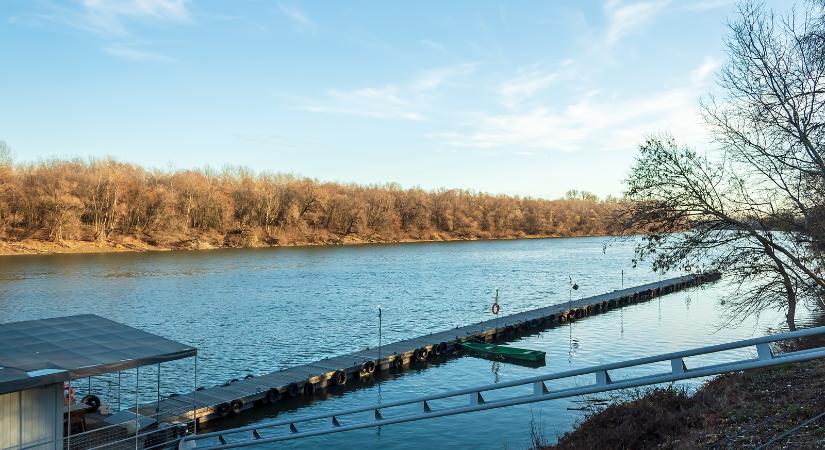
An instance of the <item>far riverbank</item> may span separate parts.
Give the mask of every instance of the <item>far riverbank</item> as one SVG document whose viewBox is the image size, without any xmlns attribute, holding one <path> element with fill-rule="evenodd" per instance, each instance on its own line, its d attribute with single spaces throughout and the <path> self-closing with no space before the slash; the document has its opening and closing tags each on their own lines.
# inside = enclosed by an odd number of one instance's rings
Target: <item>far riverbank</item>
<svg viewBox="0 0 825 450">
<path fill-rule="evenodd" d="M 0 256 L 30 255 L 72 254 L 132 252 L 153 252 L 211 250 L 233 248 L 269 248 L 292 247 L 385 244 L 436 242 L 483 241 L 590 237 L 606 237 L 600 234 L 568 235 L 522 235 L 491 237 L 472 237 L 437 234 L 424 238 L 383 238 L 379 237 L 363 238 L 355 236 L 304 236 L 296 239 L 284 240 L 273 239 L 265 240 L 252 239 L 242 240 L 233 239 L 229 236 L 204 235 L 165 243 L 160 243 L 152 239 L 144 240 L 123 236 L 113 237 L 105 241 L 83 240 L 64 240 L 57 242 L 42 239 L 0 240 Z"/>
</svg>

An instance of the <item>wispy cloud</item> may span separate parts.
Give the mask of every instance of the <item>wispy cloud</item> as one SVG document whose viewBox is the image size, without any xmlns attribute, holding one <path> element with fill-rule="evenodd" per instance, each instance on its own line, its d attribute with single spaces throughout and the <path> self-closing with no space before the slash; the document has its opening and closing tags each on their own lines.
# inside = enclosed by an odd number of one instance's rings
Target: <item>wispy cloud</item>
<svg viewBox="0 0 825 450">
<path fill-rule="evenodd" d="M 103 47 L 103 50 L 108 54 L 123 59 L 139 62 L 154 62 L 167 63 L 178 62 L 175 58 L 159 53 L 143 50 L 134 46 L 125 44 L 114 44 Z"/>
<path fill-rule="evenodd" d="M 432 40 L 427 39 L 426 39 L 419 40 L 419 43 L 424 46 L 436 51 L 440 52 L 444 52 L 446 50 L 443 44 L 440 43 Z"/>
<path fill-rule="evenodd" d="M 278 6 L 282 13 L 301 31 L 314 31 L 318 28 L 317 23 L 307 16 L 297 5 L 291 4 L 279 3 Z"/>
<path fill-rule="evenodd" d="M 327 91 L 328 101 L 323 104 L 310 104 L 303 107 L 306 111 L 322 113 L 349 114 L 377 118 L 387 119 L 392 118 L 417 121 L 424 119 L 416 110 L 416 105 L 410 101 L 401 98 L 398 87 L 391 85 L 380 88 L 366 88 L 347 91 L 343 90 L 332 89 Z"/>
<path fill-rule="evenodd" d="M 536 65 L 519 69 L 518 74 L 502 83 L 499 87 L 498 91 L 502 104 L 509 108 L 514 108 L 519 104 L 531 98 L 538 93 L 546 89 L 565 76 L 566 71 L 568 71 L 574 62 L 568 59 L 563 61 L 558 68 L 550 69 L 544 66 Z"/>
<path fill-rule="evenodd" d="M 412 88 L 419 91 L 434 90 L 439 88 L 448 81 L 457 77 L 469 75 L 475 71 L 476 64 L 465 63 L 447 67 L 428 70 L 423 71 L 419 73 L 411 84 Z"/>
<path fill-rule="evenodd" d="M 702 89 L 706 88 L 708 76 L 718 67 L 713 60 L 707 59 L 687 76 L 683 85 L 661 91 L 629 98 L 617 94 L 597 91 L 584 92 L 568 104 L 554 108 L 546 106 L 528 108 L 504 113 L 480 115 L 464 129 L 430 134 L 431 139 L 442 141 L 454 146 L 477 148 L 515 148 L 527 151 L 531 149 L 542 150 L 575 151 L 586 147 L 606 149 L 631 149 L 637 144 L 640 138 L 651 132 L 667 130 L 680 137 L 694 141 L 704 139 L 705 132 L 699 120 L 697 99 Z"/>
<path fill-rule="evenodd" d="M 170 22 L 187 22 L 191 20 L 187 0 L 83 0 L 80 9 L 58 7 L 54 6 L 51 13 L 53 19 L 74 27 L 101 34 L 112 34 L 121 35 L 128 34 L 127 27 L 129 22 L 147 22 L 151 21 Z"/>
<path fill-rule="evenodd" d="M 691 80 L 695 83 L 699 84 L 704 83 L 721 67 L 721 61 L 710 56 L 706 56 L 701 65 L 691 72 Z"/>
<path fill-rule="evenodd" d="M 686 2 L 680 6 L 686 10 L 693 11 L 702 11 L 724 7 L 731 6 L 734 2 L 734 0 L 695 0 L 690 2 Z"/>
<path fill-rule="evenodd" d="M 416 121 L 426 120 L 426 111 L 433 93 L 455 78 L 471 74 L 475 70 L 476 64 L 465 63 L 447 67 L 421 71 L 409 82 L 401 85 L 391 84 L 379 87 L 368 87 L 349 90 L 335 89 L 326 90 L 326 99 L 318 101 L 303 101 L 302 109 L 309 112 L 357 115 L 376 118 Z"/>
<path fill-rule="evenodd" d="M 607 25 L 604 37 L 605 44 L 609 47 L 615 45 L 626 35 L 650 23 L 656 16 L 662 12 L 669 3 L 668 0 L 645 1 L 627 4 L 624 3 L 620 0 L 608 0 L 605 4 L 604 8 L 607 19 Z"/>
</svg>

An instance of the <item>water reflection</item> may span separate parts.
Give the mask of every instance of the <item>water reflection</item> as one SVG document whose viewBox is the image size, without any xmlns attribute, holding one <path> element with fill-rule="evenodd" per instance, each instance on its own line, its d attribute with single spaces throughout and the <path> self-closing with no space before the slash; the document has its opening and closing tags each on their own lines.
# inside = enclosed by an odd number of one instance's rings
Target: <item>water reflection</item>
<svg viewBox="0 0 825 450">
<path fill-rule="evenodd" d="M 260 374 L 377 345 L 375 307 L 380 303 L 383 313 L 383 342 L 387 343 L 491 318 L 490 305 L 495 288 L 500 288 L 502 314 L 510 314 L 610 291 L 659 279 L 658 275 L 631 265 L 632 247 L 612 247 L 602 252 L 603 238 L 569 239 L 345 247 L 236 250 L 182 253 L 0 257 L 0 321 L 4 322 L 90 312 L 199 347 L 200 385 L 216 384 L 251 373 Z M 723 283 L 596 315 L 519 339 L 512 344 L 547 352 L 547 367 L 534 368 L 466 356 L 430 362 L 429 367 L 389 373 L 342 390 L 321 391 L 312 403 L 292 402 L 237 417 L 222 426 L 236 426 L 272 419 L 324 412 L 552 372 L 556 372 L 749 337 L 782 323 L 782 315 L 771 312 L 721 330 L 717 299 L 727 291 Z M 492 449 L 528 447 L 532 408 L 516 407 L 428 421 L 309 439 L 276 446 L 282 448 L 357 447 L 367 449 L 469 448 Z M 549 439 L 569 429 L 581 416 L 579 398 L 541 403 L 533 407 Z M 164 366 L 163 394 L 191 390 L 190 370 L 179 370 Z M 572 290 L 571 279 L 580 289 Z"/>
</svg>

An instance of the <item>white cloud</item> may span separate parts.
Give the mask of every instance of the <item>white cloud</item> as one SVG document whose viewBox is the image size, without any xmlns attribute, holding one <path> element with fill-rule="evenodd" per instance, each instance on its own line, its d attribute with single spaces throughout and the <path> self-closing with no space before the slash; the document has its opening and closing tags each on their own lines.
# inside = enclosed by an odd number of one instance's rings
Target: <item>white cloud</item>
<svg viewBox="0 0 825 450">
<path fill-rule="evenodd" d="M 721 61 L 710 56 L 706 56 L 702 64 L 691 72 L 691 80 L 695 83 L 705 83 L 721 66 Z"/>
<path fill-rule="evenodd" d="M 427 39 L 418 40 L 420 44 L 433 50 L 435 50 L 439 52 L 443 52 L 446 50 L 443 44 L 440 43 L 432 40 Z"/>
<path fill-rule="evenodd" d="M 507 80 L 500 85 L 498 91 L 502 104 L 510 108 L 514 108 L 524 101 L 529 99 L 538 93 L 548 88 L 554 83 L 564 77 L 573 64 L 572 60 L 564 60 L 559 68 L 552 70 L 539 66 L 535 66 L 519 69 L 518 74 L 514 77 Z"/>
<path fill-rule="evenodd" d="M 470 63 L 441 68 L 421 71 L 408 83 L 401 85 L 392 84 L 379 87 L 369 87 L 350 90 L 332 89 L 326 91 L 326 98 L 321 101 L 306 102 L 301 108 L 306 111 L 321 113 L 344 114 L 358 115 L 367 117 L 416 121 L 426 120 L 424 111 L 428 109 L 432 94 L 454 78 L 471 74 L 475 69 L 476 65 Z"/>
<path fill-rule="evenodd" d="M 132 61 L 143 62 L 161 62 L 163 63 L 176 62 L 177 60 L 166 55 L 140 49 L 130 45 L 122 44 L 115 44 L 104 47 L 105 52 L 113 56 Z"/>
<path fill-rule="evenodd" d="M 187 0 L 83 0 L 81 12 L 62 10 L 57 13 L 63 15 L 62 21 L 71 25 L 94 32 L 106 34 L 127 34 L 126 23 L 130 21 L 153 21 L 186 22 L 191 19 Z"/>
<path fill-rule="evenodd" d="M 615 45 L 626 35 L 648 24 L 660 13 L 665 9 L 669 2 L 668 0 L 645 1 L 628 4 L 624 4 L 619 0 L 610 0 L 605 3 L 604 7 L 608 22 L 604 37 L 605 44 L 609 47 Z"/>
<path fill-rule="evenodd" d="M 312 104 L 302 107 L 307 111 L 322 113 L 350 114 L 378 118 L 393 118 L 418 121 L 423 119 L 413 103 L 400 97 L 399 90 L 396 86 L 392 85 L 380 88 L 366 88 L 347 91 L 332 89 L 327 91 L 328 100 L 323 104 Z"/>
<path fill-rule="evenodd" d="M 698 113 L 698 98 L 714 65 L 711 60 L 706 59 L 691 75 L 683 85 L 631 98 L 625 98 L 621 95 L 591 91 L 582 93 L 573 102 L 556 108 L 546 107 L 537 107 L 504 113 L 480 116 L 464 130 L 435 133 L 429 136 L 455 146 L 475 148 L 510 148 L 522 151 L 539 150 L 574 151 L 586 148 L 595 148 L 609 150 L 626 150 L 634 148 L 644 136 L 652 132 L 669 131 L 677 137 L 693 143 L 704 142 L 707 137 Z"/>
<path fill-rule="evenodd" d="M 687 2 L 683 5 L 679 5 L 685 9 L 691 11 L 702 11 L 724 7 L 731 6 L 734 2 L 734 0 L 693 0 L 692 2 Z"/>
<path fill-rule="evenodd" d="M 411 84 L 411 87 L 416 90 L 434 90 L 439 88 L 449 80 L 457 77 L 469 75 L 474 72 L 476 64 L 459 64 L 454 66 L 423 71 L 419 73 Z"/>
<path fill-rule="evenodd" d="M 296 5 L 279 3 L 278 6 L 282 13 L 288 17 L 300 31 L 315 31 L 317 28 L 317 23 L 311 19 Z"/>
</svg>

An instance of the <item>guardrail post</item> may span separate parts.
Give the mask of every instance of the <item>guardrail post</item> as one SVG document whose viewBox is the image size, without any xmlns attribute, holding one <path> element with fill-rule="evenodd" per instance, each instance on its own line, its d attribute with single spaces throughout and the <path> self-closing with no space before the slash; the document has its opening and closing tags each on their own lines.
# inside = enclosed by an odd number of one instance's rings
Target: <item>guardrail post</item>
<svg viewBox="0 0 825 450">
<path fill-rule="evenodd" d="M 383 419 L 383 417 L 381 413 L 380 409 L 376 408 L 374 411 L 375 422 L 376 421 L 384 420 Z"/>
<path fill-rule="evenodd" d="M 533 389 L 534 395 L 540 396 L 548 393 L 549 392 L 546 386 L 543 381 L 538 381 L 533 384 Z"/>
<path fill-rule="evenodd" d="M 332 426 L 335 427 L 340 427 L 341 425 L 338 419 L 334 416 L 332 416 Z"/>
<path fill-rule="evenodd" d="M 298 433 L 298 430 L 294 423 L 290 423 L 290 429 L 291 433 Z"/>
<path fill-rule="evenodd" d="M 769 343 L 763 343 L 757 345 L 757 352 L 759 360 L 768 360 L 773 359 L 774 356 L 771 348 L 770 347 Z"/>
<path fill-rule="evenodd" d="M 607 371 L 606 370 L 596 371 L 596 380 L 598 385 L 606 385 L 612 383 L 612 381 Z"/>
<path fill-rule="evenodd" d="M 670 361 L 673 374 L 682 374 L 687 372 L 688 370 L 682 358 L 675 358 Z"/>
<path fill-rule="evenodd" d="M 422 408 L 424 413 L 429 413 L 432 411 L 427 401 L 423 401 L 422 404 Z"/>
<path fill-rule="evenodd" d="M 480 392 L 475 392 L 471 394 L 471 400 L 470 404 L 473 405 L 480 405 L 485 403 L 485 401 L 482 396 Z"/>
</svg>

